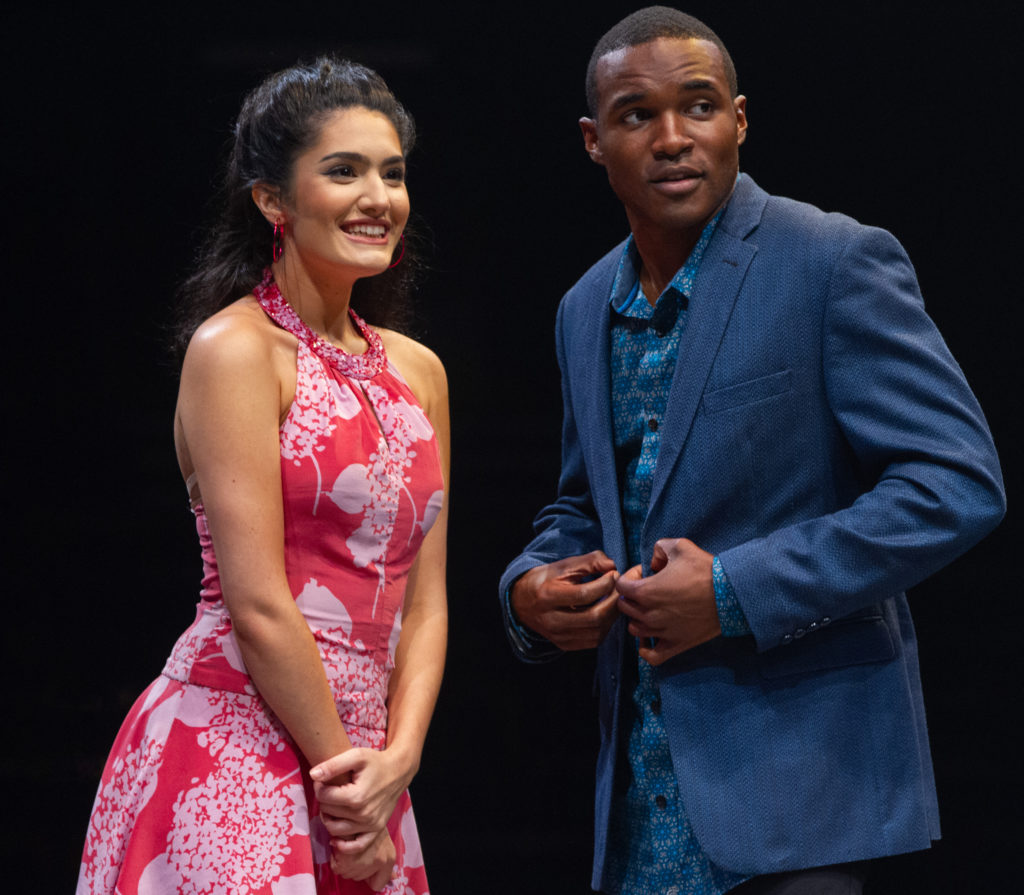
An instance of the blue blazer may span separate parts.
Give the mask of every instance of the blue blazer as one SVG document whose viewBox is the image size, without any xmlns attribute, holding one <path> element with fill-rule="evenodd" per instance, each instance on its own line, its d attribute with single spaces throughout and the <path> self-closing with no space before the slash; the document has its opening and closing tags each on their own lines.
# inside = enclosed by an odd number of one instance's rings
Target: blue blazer
<svg viewBox="0 0 1024 895">
<path fill-rule="evenodd" d="M 786 198 L 769 196 L 744 174 L 707 248 L 695 284 L 670 392 L 642 545 L 645 562 L 659 537 L 686 537 L 719 557 L 753 632 L 751 637 L 717 639 L 658 667 L 662 704 L 680 794 L 699 842 L 712 861 L 729 870 L 757 874 L 925 849 L 940 833 L 914 633 L 904 591 L 954 559 L 999 523 L 1006 506 L 997 456 L 981 409 L 923 305 L 914 271 L 901 245 L 888 233 Z M 627 559 L 613 447 L 610 383 L 609 296 L 622 245 L 605 256 L 566 294 L 559 308 L 556 331 L 564 406 L 562 468 L 557 499 L 535 519 L 536 536 L 501 578 L 502 593 L 530 567 L 600 548 L 624 571 Z M 611 795 L 626 735 L 635 662 L 621 618 L 598 650 L 597 685 L 601 742 L 597 767 L 594 884 L 600 888 L 604 874 Z M 506 623 L 514 648 L 525 661 L 542 661 L 559 652 L 547 641 L 525 641 Z"/>
</svg>

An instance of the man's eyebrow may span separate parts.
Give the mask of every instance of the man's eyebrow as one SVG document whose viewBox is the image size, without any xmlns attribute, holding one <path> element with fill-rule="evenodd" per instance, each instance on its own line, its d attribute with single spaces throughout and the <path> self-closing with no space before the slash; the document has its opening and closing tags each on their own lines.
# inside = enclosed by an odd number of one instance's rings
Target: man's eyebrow
<svg viewBox="0 0 1024 895">
<path fill-rule="evenodd" d="M 691 80 L 683 82 L 680 86 L 680 91 L 711 90 L 718 89 L 718 85 L 714 81 L 703 78 L 696 78 Z"/>
<path fill-rule="evenodd" d="M 715 81 L 705 78 L 693 78 L 679 84 L 678 89 L 680 93 L 705 90 L 719 91 L 720 87 Z M 647 95 L 647 91 L 634 91 L 616 96 L 611 103 L 611 111 L 615 111 L 621 108 L 644 100 Z"/>
<path fill-rule="evenodd" d="M 640 91 L 636 91 L 628 94 L 622 94 L 614 98 L 611 105 L 611 110 L 613 111 L 627 105 L 642 101 L 647 96 L 646 92 Z"/>
</svg>

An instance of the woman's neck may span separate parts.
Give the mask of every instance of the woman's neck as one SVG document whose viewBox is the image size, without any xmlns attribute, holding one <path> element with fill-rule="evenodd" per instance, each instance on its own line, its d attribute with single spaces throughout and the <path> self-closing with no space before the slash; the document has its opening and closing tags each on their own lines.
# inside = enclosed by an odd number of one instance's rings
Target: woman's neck
<svg viewBox="0 0 1024 895">
<path fill-rule="evenodd" d="M 339 279 L 336 270 L 331 271 L 331 276 L 319 275 L 298 259 L 290 258 L 287 253 L 271 266 L 275 281 L 283 296 L 303 322 L 324 339 L 351 354 L 361 354 L 366 348 L 366 343 L 352 321 L 349 312 L 353 282 Z"/>
</svg>

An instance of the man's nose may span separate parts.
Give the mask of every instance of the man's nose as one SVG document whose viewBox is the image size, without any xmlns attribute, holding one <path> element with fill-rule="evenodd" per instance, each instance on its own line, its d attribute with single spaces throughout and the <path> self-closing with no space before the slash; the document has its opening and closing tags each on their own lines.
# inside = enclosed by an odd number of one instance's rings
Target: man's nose
<svg viewBox="0 0 1024 895">
<path fill-rule="evenodd" d="M 673 112 L 660 116 L 652 150 L 656 157 L 674 158 L 692 147 L 693 141 L 687 129 L 687 124 L 683 116 Z"/>
</svg>

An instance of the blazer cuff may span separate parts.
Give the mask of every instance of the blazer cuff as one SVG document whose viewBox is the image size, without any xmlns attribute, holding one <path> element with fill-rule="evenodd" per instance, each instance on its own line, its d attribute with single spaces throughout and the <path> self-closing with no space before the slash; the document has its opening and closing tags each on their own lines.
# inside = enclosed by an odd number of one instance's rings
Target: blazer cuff
<svg viewBox="0 0 1024 895">
<path fill-rule="evenodd" d="M 562 651 L 548 640 L 520 623 L 516 618 L 511 605 L 511 591 L 519 576 L 517 576 L 500 592 L 506 632 L 513 650 L 520 659 L 528 663 L 539 663 L 548 661 L 560 655 Z"/>
</svg>

